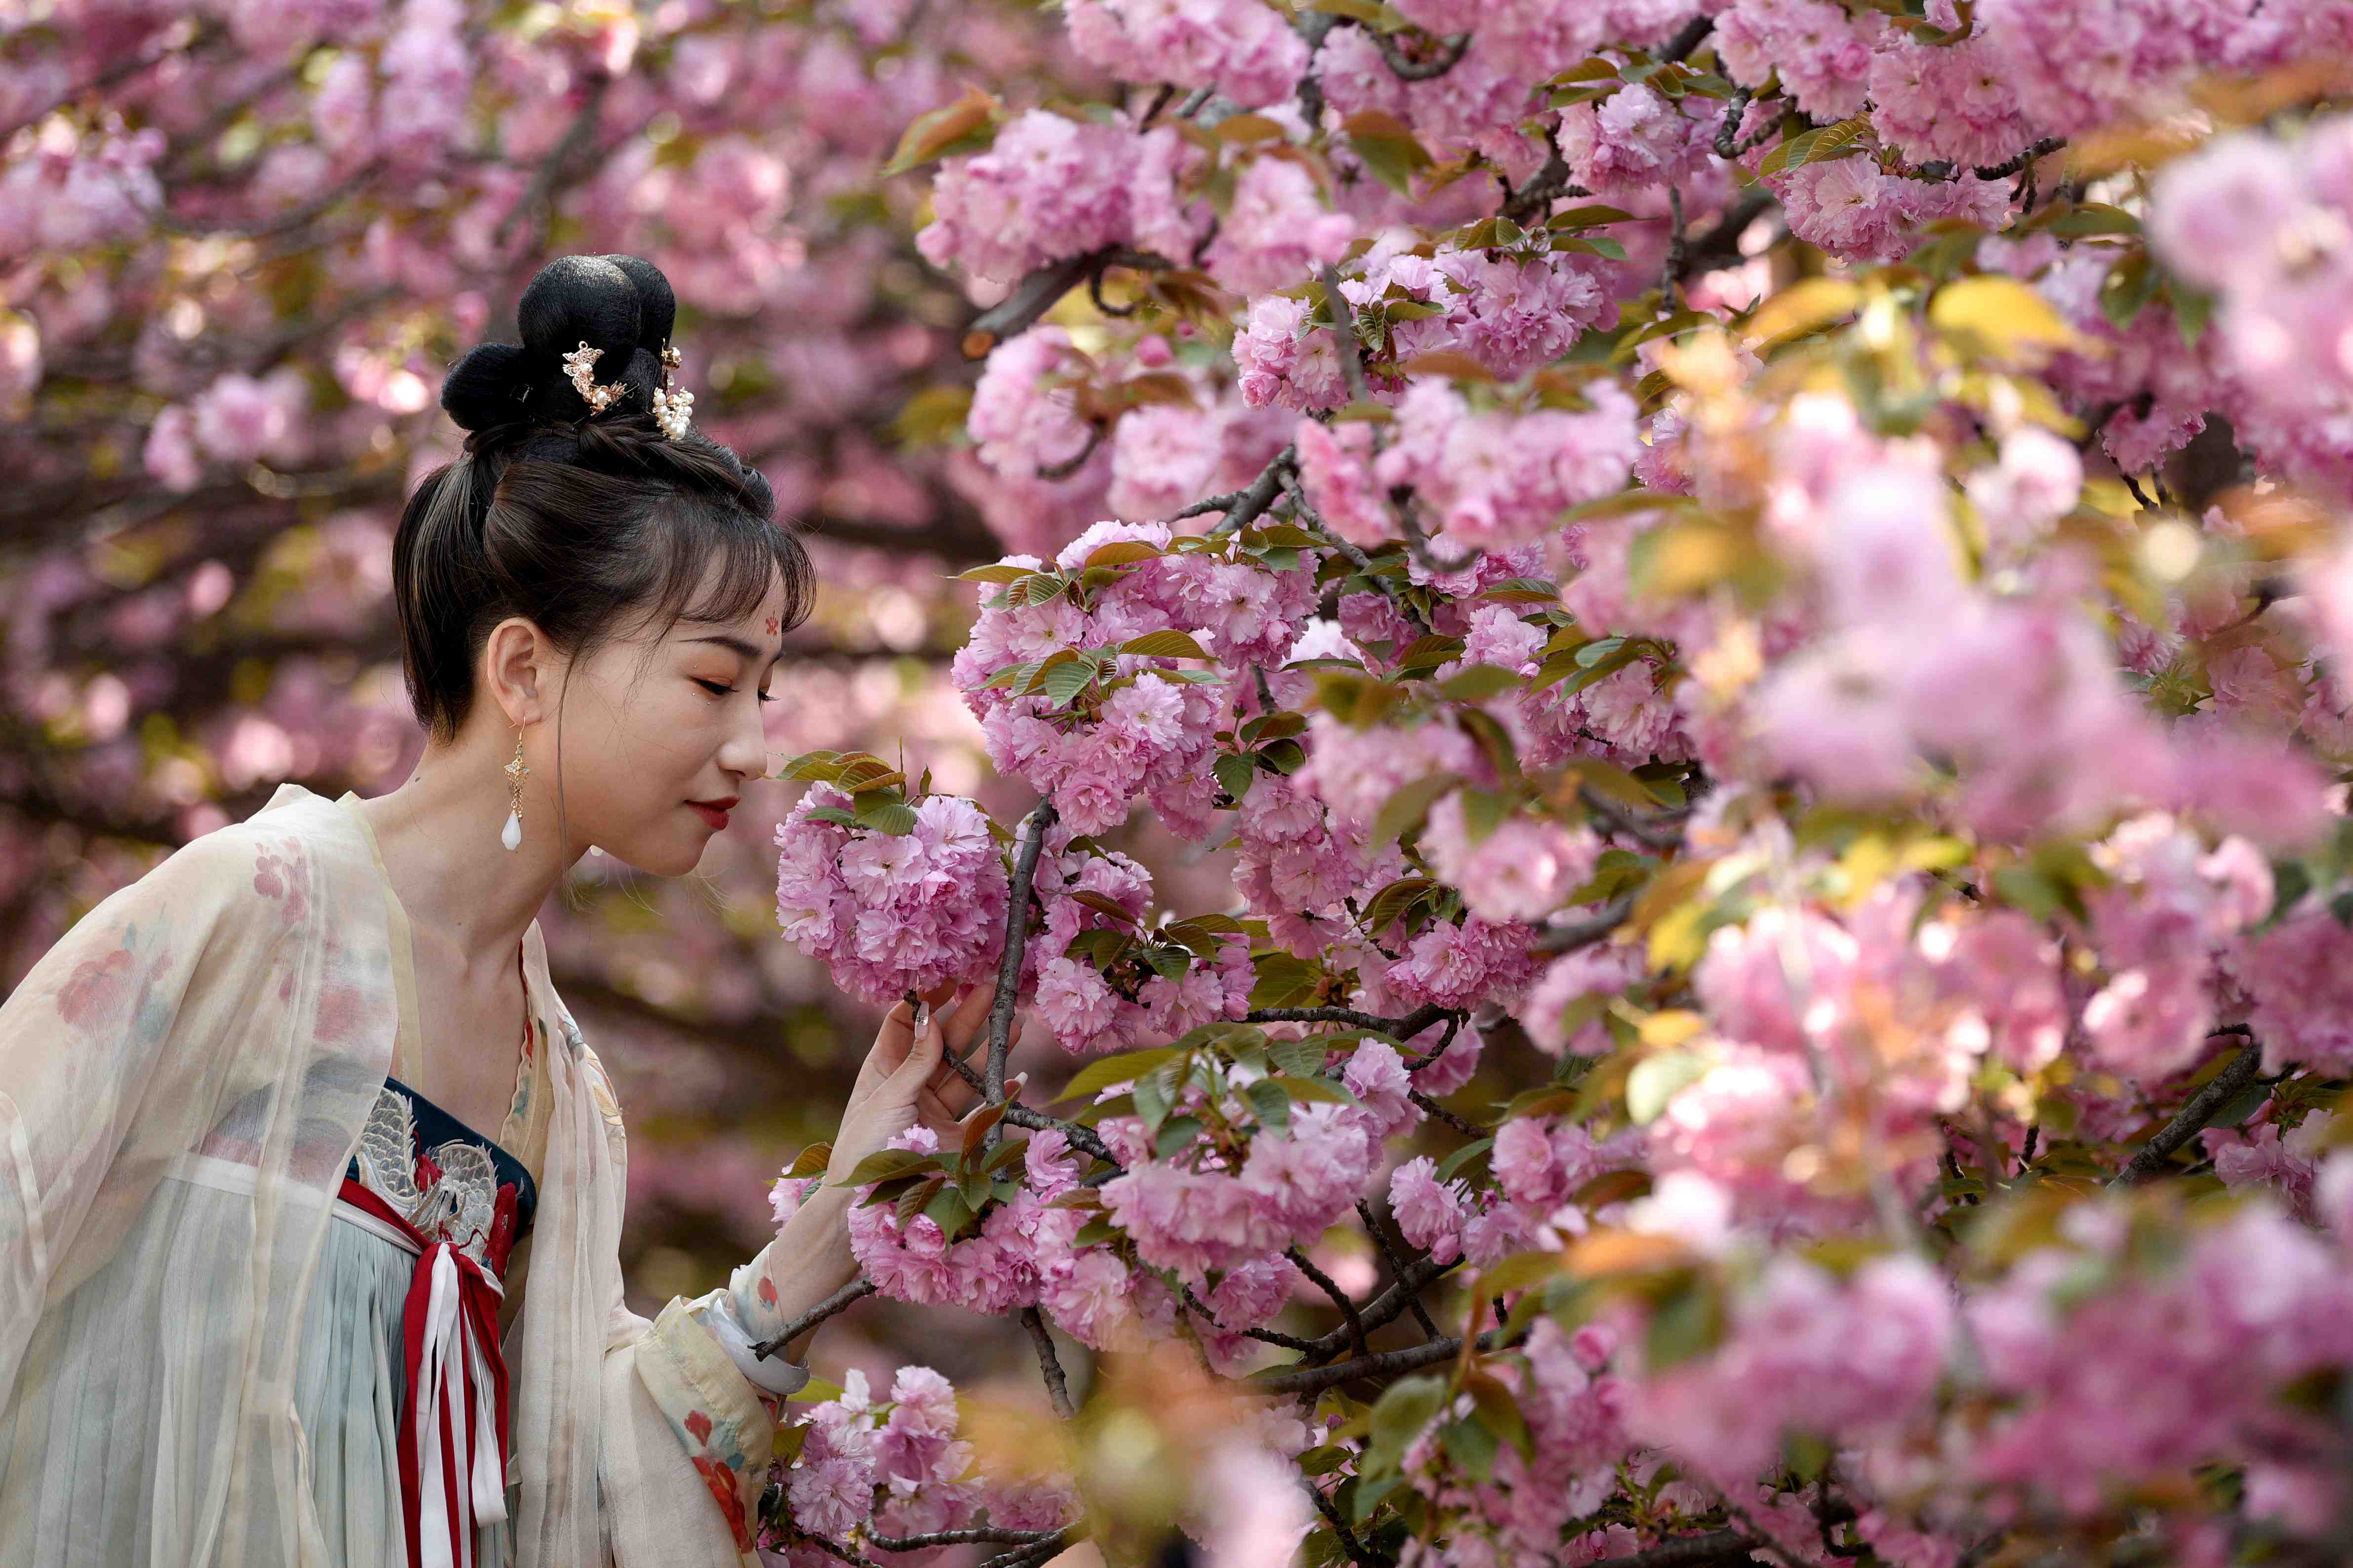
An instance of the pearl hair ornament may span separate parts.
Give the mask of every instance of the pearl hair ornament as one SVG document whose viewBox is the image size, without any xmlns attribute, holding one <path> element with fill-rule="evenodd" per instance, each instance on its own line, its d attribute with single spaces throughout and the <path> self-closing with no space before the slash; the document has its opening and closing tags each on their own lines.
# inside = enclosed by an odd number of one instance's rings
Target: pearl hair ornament
<svg viewBox="0 0 2353 1568">
<path fill-rule="evenodd" d="M 694 395 L 677 387 L 673 372 L 682 363 L 680 351 L 673 345 L 665 345 L 659 357 L 664 367 L 664 385 L 652 392 L 652 415 L 666 438 L 674 442 L 682 438 L 690 425 Z M 594 381 L 594 366 L 605 352 L 583 340 L 576 350 L 563 356 L 563 363 L 572 382 L 593 416 L 603 412 L 628 391 L 627 383 L 598 384 Z"/>
</svg>

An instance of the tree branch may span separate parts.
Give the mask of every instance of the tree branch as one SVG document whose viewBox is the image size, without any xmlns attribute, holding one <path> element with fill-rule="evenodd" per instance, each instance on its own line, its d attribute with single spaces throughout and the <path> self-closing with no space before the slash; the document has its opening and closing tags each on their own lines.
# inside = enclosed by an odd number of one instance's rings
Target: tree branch
<svg viewBox="0 0 2353 1568">
<path fill-rule="evenodd" d="M 1360 344 L 1355 328 L 1352 308 L 1344 294 L 1335 267 L 1326 264 L 1319 274 L 1325 291 L 1327 306 L 1334 318 L 1333 332 L 1339 346 L 1339 357 L 1344 384 L 1353 404 L 1368 400 Z"/>
<path fill-rule="evenodd" d="M 1356 1303 L 1336 1283 L 1310 1259 L 1301 1248 L 1294 1245 L 1286 1249 L 1286 1255 L 1302 1272 L 1337 1305 L 1360 1356 L 1371 1353 L 1366 1339 L 1366 1328 Z"/>
<path fill-rule="evenodd" d="M 782 1352 L 786 1345 L 864 1298 L 876 1293 L 878 1287 L 862 1278 L 846 1286 L 807 1312 L 790 1321 L 779 1334 L 753 1347 L 755 1356 L 764 1359 Z"/>
<path fill-rule="evenodd" d="M 1599 1560 L 1588 1568 L 1696 1568 L 1720 1563 L 1736 1563 L 1747 1558 L 1759 1543 L 1753 1538 L 1734 1531 L 1719 1531 L 1662 1542 L 1647 1550 Z"/>
<path fill-rule="evenodd" d="M 1040 799 L 1022 822 L 1012 876 L 1005 937 L 996 990 L 988 1018 L 988 1051 L 984 1076 L 984 1090 L 990 1103 L 1004 1103 L 1005 1067 L 1009 1049 L 1028 932 L 1031 889 L 1038 860 L 1047 834 L 1059 816 L 1050 799 Z"/>
<path fill-rule="evenodd" d="M 896 1553 L 934 1547 L 983 1543 L 1032 1546 L 1058 1537 L 1060 1530 L 1022 1531 L 994 1527 L 977 1527 L 942 1531 L 899 1538 L 871 1532 L 865 1538 L 875 1547 Z"/>
<path fill-rule="evenodd" d="M 1248 488 L 1236 494 L 1223 519 L 1209 531 L 1212 537 L 1240 531 L 1260 518 L 1272 503 L 1280 489 L 1283 476 L 1296 466 L 1296 445 L 1287 445 L 1268 464 Z M 1206 505 L 1176 515 L 1181 518 L 1209 508 Z"/>
<path fill-rule="evenodd" d="M 1040 1310 L 1034 1305 L 1021 1309 L 1017 1317 L 1032 1340 L 1047 1391 L 1058 1415 L 1066 1420 L 1071 1418 L 1075 1410 L 1068 1392 L 1066 1378 Z"/>
<path fill-rule="evenodd" d="M 1407 1262 L 1391 1243 L 1366 1199 L 1359 1198 L 1355 1205 L 1360 1219 L 1398 1280 L 1406 1279 L 1409 1271 Z M 1435 1338 L 1439 1331 L 1435 1323 L 1420 1302 L 1418 1294 L 1409 1294 L 1406 1299 L 1408 1305 L 1427 1336 Z"/>
<path fill-rule="evenodd" d="M 1440 39 L 1440 53 L 1427 61 L 1415 61 L 1407 57 L 1394 36 L 1369 29 L 1383 58 L 1392 74 L 1406 81 L 1421 81 L 1434 79 L 1448 73 L 1462 59 L 1471 41 L 1471 34 L 1465 33 Z"/>
<path fill-rule="evenodd" d="M 2144 1145 L 2108 1184 L 2112 1190 L 2138 1184 L 2162 1172 L 2172 1153 L 2207 1125 L 2224 1106 L 2254 1081 L 2262 1059 L 2261 1043 L 2250 1043 L 2211 1080 L 2192 1096 L 2172 1121 Z"/>
<path fill-rule="evenodd" d="M 1546 956 L 1558 955 L 1602 942 L 1624 923 L 1630 914 L 1636 899 L 1630 891 L 1613 899 L 1587 919 L 1550 929 L 1531 946 L 1531 952 Z"/>
<path fill-rule="evenodd" d="M 1283 1022 L 1330 1023 L 1362 1029 L 1388 1037 L 1400 1046 L 1425 1028 L 1450 1016 L 1450 1009 L 1430 1003 L 1400 1019 L 1394 1019 L 1340 1007 L 1279 1007 L 1250 1010 L 1244 1020 L 1252 1023 Z"/>
<path fill-rule="evenodd" d="M 1632 838 L 1649 847 L 1664 850 L 1681 847 L 1684 838 L 1677 824 L 1689 816 L 1688 809 L 1665 811 L 1647 817 L 1604 795 L 1588 784 L 1579 785 L 1578 799 L 1590 814 L 1600 818 L 1613 834 Z"/>
</svg>

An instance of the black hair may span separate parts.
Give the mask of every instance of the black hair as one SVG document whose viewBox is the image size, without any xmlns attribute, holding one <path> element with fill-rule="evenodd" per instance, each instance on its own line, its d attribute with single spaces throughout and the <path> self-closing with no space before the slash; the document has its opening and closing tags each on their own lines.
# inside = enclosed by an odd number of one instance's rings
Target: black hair
<svg viewBox="0 0 2353 1568">
<path fill-rule="evenodd" d="M 468 435 L 461 456 L 427 475 L 406 503 L 394 544 L 393 581 L 408 692 L 418 718 L 438 739 L 453 740 L 476 700 L 474 662 L 491 628 L 512 615 L 526 617 L 576 660 L 628 632 L 659 622 L 664 635 L 682 618 L 734 620 L 752 612 L 781 573 L 787 626 L 800 624 L 814 607 L 815 574 L 796 531 L 775 521 L 775 496 L 765 477 L 691 426 L 671 441 L 651 413 L 676 313 L 675 295 L 659 269 L 635 255 L 561 256 L 538 269 L 517 309 L 522 342 L 478 344 L 447 373 L 439 404 Z M 582 344 L 599 351 L 592 380 L 625 389 L 599 412 L 576 390 L 563 359 Z M 689 602 L 714 560 L 720 566 L 709 593 Z"/>
</svg>

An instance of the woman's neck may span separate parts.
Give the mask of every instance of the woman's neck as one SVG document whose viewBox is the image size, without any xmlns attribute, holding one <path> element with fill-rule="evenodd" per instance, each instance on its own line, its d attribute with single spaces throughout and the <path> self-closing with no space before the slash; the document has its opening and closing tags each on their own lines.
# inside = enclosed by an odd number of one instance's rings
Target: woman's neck
<svg viewBox="0 0 2353 1568">
<path fill-rule="evenodd" d="M 496 761 L 470 755 L 463 741 L 452 746 L 429 746 L 409 778 L 393 792 L 358 803 L 375 833 L 390 879 L 413 931 L 444 949 L 463 973 L 512 963 L 512 952 L 552 889 L 577 855 L 558 840 L 552 808 L 536 808 L 535 791 L 525 784 L 522 844 L 512 852 L 499 844 L 509 802 Z"/>
</svg>

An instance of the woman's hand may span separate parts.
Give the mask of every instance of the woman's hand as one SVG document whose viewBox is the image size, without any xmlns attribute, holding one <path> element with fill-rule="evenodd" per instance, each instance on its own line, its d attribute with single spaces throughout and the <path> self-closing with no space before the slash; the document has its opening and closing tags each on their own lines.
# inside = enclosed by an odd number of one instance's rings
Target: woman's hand
<svg viewBox="0 0 2353 1568">
<path fill-rule="evenodd" d="M 842 1182 L 869 1155 L 882 1149 L 891 1139 L 918 1122 L 937 1132 L 944 1147 L 954 1147 L 963 1121 L 981 1099 L 958 1073 L 944 1053 L 955 1050 L 959 1059 L 976 1055 L 994 988 L 944 985 L 923 997 L 931 1014 L 923 1029 L 914 1027 L 913 1009 L 903 999 L 887 1014 L 851 1091 L 833 1147 L 827 1177 L 828 1184 Z"/>
</svg>

